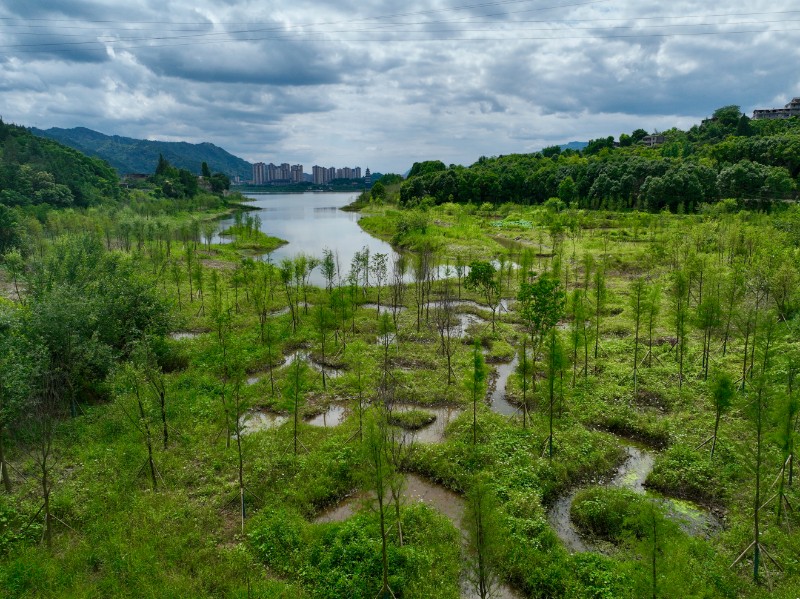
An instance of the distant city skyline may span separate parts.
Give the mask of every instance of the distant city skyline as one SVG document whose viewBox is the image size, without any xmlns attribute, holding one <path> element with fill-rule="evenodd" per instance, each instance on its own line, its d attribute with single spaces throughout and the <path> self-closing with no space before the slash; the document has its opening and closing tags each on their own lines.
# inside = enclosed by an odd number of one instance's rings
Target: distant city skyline
<svg viewBox="0 0 800 599">
<path fill-rule="evenodd" d="M 261 185 L 274 182 L 297 183 L 306 181 L 303 164 L 296 164 L 282 163 L 278 165 L 273 163 L 255 162 L 252 167 L 252 177 L 251 182 L 256 185 Z M 312 168 L 311 181 L 315 184 L 325 184 L 335 179 L 362 179 L 362 173 L 361 166 L 349 167 L 324 167 L 314 164 Z M 371 170 L 367 168 L 367 176 Z"/>
</svg>

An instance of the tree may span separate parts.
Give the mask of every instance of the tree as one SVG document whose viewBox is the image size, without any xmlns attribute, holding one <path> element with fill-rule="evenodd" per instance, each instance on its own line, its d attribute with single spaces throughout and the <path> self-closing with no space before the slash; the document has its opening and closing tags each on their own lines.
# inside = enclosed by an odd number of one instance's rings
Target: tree
<svg viewBox="0 0 800 599">
<path fill-rule="evenodd" d="M 714 331 L 721 325 L 721 308 L 718 296 L 707 294 L 698 305 L 697 316 L 698 325 L 702 329 L 703 333 L 702 366 L 704 374 L 704 379 L 708 379 L 708 374 L 710 358 L 710 351 L 712 338 Z"/>
<path fill-rule="evenodd" d="M 363 442 L 363 435 L 364 425 L 363 421 L 366 404 L 367 383 L 365 379 L 365 374 L 369 369 L 366 359 L 368 355 L 367 346 L 362 340 L 356 340 L 349 344 L 347 349 L 346 354 L 350 367 L 348 371 L 352 377 L 352 387 L 355 391 L 356 407 L 356 412 L 358 416 L 359 429 L 358 427 L 359 440 Z"/>
<path fill-rule="evenodd" d="M 443 356 L 447 359 L 448 381 L 448 385 L 453 384 L 453 377 L 452 358 L 455 351 L 455 345 L 452 338 L 452 327 L 454 315 L 454 306 L 450 280 L 446 275 L 442 282 L 442 292 L 441 297 L 434 310 L 434 321 L 439 332 L 441 349 Z"/>
<path fill-rule="evenodd" d="M 301 356 L 298 353 L 295 357 L 285 384 L 284 391 L 284 396 L 289 402 L 288 406 L 293 418 L 293 447 L 294 455 L 297 456 L 298 452 L 300 411 L 303 405 L 307 382 L 307 368 Z"/>
<path fill-rule="evenodd" d="M 321 270 L 326 282 L 326 288 L 329 293 L 331 293 L 333 289 L 333 282 L 336 275 L 337 268 L 336 267 L 336 261 L 332 250 L 325 248 L 323 251 L 323 258 L 321 264 Z"/>
<path fill-rule="evenodd" d="M 35 379 L 36 367 L 40 358 L 33 353 L 33 347 L 22 331 L 17 315 L 14 311 L 0 308 L 0 371 L 2 375 L 0 379 L 0 478 L 6 493 L 12 493 L 12 486 L 7 459 L 5 453 L 5 437 L 15 424 L 19 424 L 26 410 L 31 409 L 30 400 L 32 390 L 30 384 Z"/>
<path fill-rule="evenodd" d="M 569 206 L 576 198 L 577 191 L 575 182 L 571 176 L 567 176 L 558 184 L 558 197 L 565 205 Z"/>
<path fill-rule="evenodd" d="M 767 318 L 761 350 L 761 364 L 755 383 L 755 389 L 751 392 L 753 396 L 749 406 L 756 433 L 754 452 L 755 458 L 754 468 L 755 472 L 753 510 L 753 540 L 732 565 L 736 565 L 752 548 L 753 552 L 753 580 L 757 585 L 760 581 L 761 553 L 772 559 L 765 550 L 761 542 L 761 531 L 760 510 L 762 509 L 761 480 L 763 456 L 764 427 L 767 419 L 769 386 L 768 371 L 770 367 L 770 354 L 773 338 L 775 319 Z"/>
<path fill-rule="evenodd" d="M 486 367 L 482 351 L 480 345 L 480 340 L 476 338 L 473 345 L 472 370 L 466 380 L 466 386 L 471 396 L 473 407 L 473 445 L 477 445 L 477 408 L 478 402 L 485 392 L 484 386 L 487 374 Z"/>
<path fill-rule="evenodd" d="M 16 218 L 15 211 L 0 202 L 0 256 L 16 246 L 21 242 L 18 223 Z"/>
<path fill-rule="evenodd" d="M 558 372 L 563 370 L 565 362 L 564 354 L 559 335 L 555 327 L 551 327 L 549 331 L 549 337 L 547 361 L 547 370 L 548 392 L 549 401 L 548 404 L 549 425 L 548 448 L 548 457 L 552 460 L 554 449 L 554 424 L 555 402 L 555 380 Z"/>
<path fill-rule="evenodd" d="M 201 165 L 201 173 L 204 178 L 209 179 L 211 176 L 211 172 L 207 162 L 203 161 Z"/>
<path fill-rule="evenodd" d="M 145 380 L 150 387 L 158 402 L 162 428 L 162 434 L 163 448 L 167 449 L 169 441 L 166 408 L 166 383 L 163 371 L 155 356 L 152 345 L 154 340 L 145 334 L 142 339 L 136 345 L 132 353 L 134 362 L 141 372 Z"/>
<path fill-rule="evenodd" d="M 381 316 L 378 325 L 378 333 L 383 349 L 382 372 L 381 376 L 380 387 L 381 394 L 385 396 L 389 390 L 389 348 L 392 335 L 394 332 L 393 323 L 388 313 L 384 312 Z"/>
<path fill-rule="evenodd" d="M 371 199 L 377 202 L 381 202 L 385 199 L 386 195 L 386 189 L 384 185 L 381 181 L 377 181 L 372 187 L 370 191 Z"/>
<path fill-rule="evenodd" d="M 383 411 L 375 408 L 366 413 L 363 446 L 366 483 L 375 496 L 380 523 L 382 570 L 382 578 L 381 589 L 378 596 L 383 599 L 395 596 L 389 585 L 386 519 L 387 494 L 391 477 L 395 474 L 388 459 L 388 425 Z"/>
<path fill-rule="evenodd" d="M 18 303 L 24 304 L 25 301 L 20 292 L 19 285 L 19 279 L 23 277 L 25 273 L 25 261 L 18 249 L 15 248 L 8 251 L 2 256 L 2 260 L 8 273 L 11 277 L 13 282 Z"/>
<path fill-rule="evenodd" d="M 468 289 L 475 290 L 483 296 L 491 310 L 492 314 L 492 331 L 495 332 L 495 317 L 497 306 L 499 302 L 500 284 L 496 274 L 496 269 L 491 263 L 483 261 L 473 261 L 470 265 L 470 269 L 464 281 L 464 287 Z"/>
<path fill-rule="evenodd" d="M 642 312 L 644 311 L 643 301 L 646 301 L 646 284 L 644 278 L 638 277 L 632 283 L 631 287 L 630 304 L 633 311 L 634 325 L 634 343 L 633 366 L 633 393 L 635 397 L 638 390 L 638 362 L 639 336 Z"/>
<path fill-rule="evenodd" d="M 371 256 L 371 261 L 369 265 L 369 269 L 372 273 L 376 284 L 377 304 L 377 310 L 379 316 L 380 312 L 381 291 L 387 280 L 388 269 L 387 264 L 388 262 L 387 255 L 383 253 L 376 253 Z"/>
<path fill-rule="evenodd" d="M 518 299 L 521 305 L 520 312 L 530 336 L 532 348 L 532 364 L 533 380 L 535 389 L 537 355 L 546 335 L 558 322 L 563 315 L 565 302 L 564 292 L 560 288 L 560 282 L 548 275 L 544 274 L 535 278 L 533 282 L 524 282 L 520 284 Z"/>
<path fill-rule="evenodd" d="M 149 406 L 146 408 L 143 388 L 146 383 L 142 370 L 133 363 L 126 363 L 119 370 L 115 378 L 118 397 L 118 404 L 125 415 L 132 423 L 142 436 L 147 452 L 146 465 L 150 475 L 152 490 L 157 490 L 158 485 L 151 429 L 152 425 Z M 136 401 L 134 411 L 127 408 L 124 401 L 128 396 Z"/>
<path fill-rule="evenodd" d="M 717 442 L 719 425 L 722 414 L 729 409 L 736 391 L 735 384 L 731 376 L 727 372 L 719 371 L 714 377 L 711 384 L 711 395 L 715 411 L 715 421 L 711 449 L 711 458 L 713 458 Z"/>
<path fill-rule="evenodd" d="M 674 273 L 672 289 L 672 294 L 676 333 L 676 345 L 677 357 L 679 364 L 679 389 L 682 389 L 683 376 L 684 356 L 686 348 L 686 340 L 687 300 L 689 286 L 685 271 L 679 270 Z"/>
<path fill-rule="evenodd" d="M 777 505 L 776 522 L 781 525 L 784 507 L 792 509 L 786 494 L 787 470 L 789 471 L 789 485 L 792 485 L 792 471 L 797 419 L 800 412 L 800 403 L 793 393 L 794 378 L 796 377 L 798 366 L 794 364 L 789 365 L 787 392 L 778 413 L 779 423 L 779 428 L 776 436 L 781 453 L 781 464 L 778 489 L 775 495 Z"/>
<path fill-rule="evenodd" d="M 314 316 L 315 332 L 320 345 L 321 353 L 321 361 L 320 361 L 322 377 L 323 389 L 327 390 L 326 373 L 326 343 L 329 333 L 334 326 L 334 315 L 330 308 L 322 303 L 314 307 Z"/>
<path fill-rule="evenodd" d="M 33 458 L 40 475 L 39 481 L 42 492 L 43 505 L 40 511 L 44 513 L 44 529 L 43 538 L 48 549 L 52 549 L 52 530 L 54 517 L 51 510 L 51 499 L 54 483 L 52 472 L 55 460 L 53 443 L 57 426 L 64 414 L 64 403 L 60 393 L 64 388 L 63 378 L 47 359 L 46 353 L 42 351 L 42 356 L 33 386 L 33 401 L 25 416 L 27 433 L 33 441 Z"/>
<path fill-rule="evenodd" d="M 594 303 L 595 337 L 594 354 L 595 370 L 597 370 L 597 365 L 599 349 L 600 329 L 601 316 L 605 305 L 606 297 L 606 283 L 604 266 L 600 266 L 594 270 L 593 281 Z"/>
<path fill-rule="evenodd" d="M 572 325 L 570 331 L 570 341 L 572 348 L 572 358 L 573 366 L 572 387 L 574 387 L 577 379 L 578 351 L 581 342 L 586 342 L 586 336 L 585 332 L 586 326 L 585 322 L 586 318 L 584 302 L 585 297 L 583 291 L 577 287 L 572 293 L 570 299 L 570 308 L 572 319 Z"/>
<path fill-rule="evenodd" d="M 654 283 L 650 285 L 645 307 L 645 311 L 647 319 L 648 333 L 648 367 L 652 367 L 653 339 L 653 331 L 656 320 L 660 312 L 661 304 L 661 289 L 658 283 Z"/>
<path fill-rule="evenodd" d="M 473 585 L 478 596 L 482 599 L 487 599 L 493 596 L 497 578 L 496 572 L 501 560 L 501 534 L 497 500 L 494 493 L 485 476 L 479 475 L 474 476 L 466 496 L 466 507 L 463 519 L 464 527 L 467 531 L 468 578 Z"/>
<path fill-rule="evenodd" d="M 519 374 L 523 394 L 522 399 L 523 421 L 523 429 L 527 428 L 528 404 L 528 378 L 530 375 L 530 368 L 528 360 L 527 337 L 523 335 L 522 345 L 519 351 L 520 355 L 518 363 L 518 376 Z"/>
</svg>

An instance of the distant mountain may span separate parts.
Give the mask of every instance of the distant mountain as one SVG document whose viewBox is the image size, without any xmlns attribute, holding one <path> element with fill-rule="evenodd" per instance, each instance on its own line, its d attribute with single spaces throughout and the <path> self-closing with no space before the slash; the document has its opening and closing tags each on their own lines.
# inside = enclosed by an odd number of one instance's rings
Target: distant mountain
<svg viewBox="0 0 800 599">
<path fill-rule="evenodd" d="M 565 144 L 561 144 L 560 147 L 563 150 L 569 149 L 579 151 L 583 149 L 588 146 L 588 142 L 576 141 L 572 141 Z"/>
<path fill-rule="evenodd" d="M 211 143 L 192 144 L 185 142 L 170 142 L 143 140 L 118 136 L 111 136 L 83 127 L 70 129 L 54 128 L 43 130 L 34 128 L 30 129 L 35 135 L 55 140 L 89 155 L 106 160 L 121 175 L 132 173 L 154 173 L 160 153 L 174 166 L 185 169 L 200 175 L 202 162 L 207 162 L 212 172 L 222 172 L 233 178 L 238 176 L 247 181 L 252 177 L 252 165 L 244 160 Z"/>
</svg>

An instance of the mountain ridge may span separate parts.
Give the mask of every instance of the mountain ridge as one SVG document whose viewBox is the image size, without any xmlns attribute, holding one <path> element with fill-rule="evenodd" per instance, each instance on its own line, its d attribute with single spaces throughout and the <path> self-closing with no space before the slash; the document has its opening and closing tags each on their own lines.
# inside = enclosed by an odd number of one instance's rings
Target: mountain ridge
<svg viewBox="0 0 800 599">
<path fill-rule="evenodd" d="M 170 142 L 139 139 L 116 135 L 108 135 L 86 127 L 77 127 L 68 129 L 54 127 L 47 129 L 30 128 L 31 132 L 38 136 L 54 140 L 87 154 L 105 160 L 121 175 L 132 173 L 153 173 L 158 162 L 159 155 L 163 155 L 173 166 L 186 169 L 200 175 L 202 162 L 207 162 L 212 172 L 222 172 L 232 178 L 249 179 L 252 173 L 252 164 L 209 142 L 194 144 L 187 142 Z"/>
</svg>

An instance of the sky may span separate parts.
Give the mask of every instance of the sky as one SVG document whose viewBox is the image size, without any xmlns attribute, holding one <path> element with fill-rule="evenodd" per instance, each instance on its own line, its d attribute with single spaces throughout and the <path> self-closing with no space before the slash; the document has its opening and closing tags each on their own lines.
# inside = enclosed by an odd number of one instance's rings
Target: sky
<svg viewBox="0 0 800 599">
<path fill-rule="evenodd" d="M 722 106 L 736 104 L 744 110 L 782 106 L 800 93 L 800 5 L 786 1 L 738 1 L 572 0 L 429 0 L 425 2 L 280 0 L 4 0 L 0 5 L 0 115 L 4 121 L 38 128 L 84 126 L 107 134 L 167 141 L 211 142 L 251 162 L 284 162 L 330 166 L 359 166 L 382 172 L 405 172 L 415 161 L 439 159 L 448 164 L 473 164 L 479 157 L 532 152 L 550 145 L 609 136 L 642 128 L 650 132 L 689 127 Z"/>
</svg>

